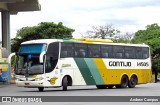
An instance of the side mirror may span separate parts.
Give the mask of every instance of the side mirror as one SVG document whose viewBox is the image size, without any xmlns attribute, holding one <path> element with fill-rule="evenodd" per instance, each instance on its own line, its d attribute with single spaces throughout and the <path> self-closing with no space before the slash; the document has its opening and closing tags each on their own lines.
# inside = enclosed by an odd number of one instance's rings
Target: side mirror
<svg viewBox="0 0 160 105">
<path fill-rule="evenodd" d="M 43 63 L 44 59 L 43 59 L 45 54 L 47 53 L 44 51 L 40 54 L 39 61 L 41 63 Z"/>
<path fill-rule="evenodd" d="M 11 58 L 15 55 L 17 54 L 15 53 L 11 53 L 8 58 L 8 63 L 11 64 Z"/>
</svg>

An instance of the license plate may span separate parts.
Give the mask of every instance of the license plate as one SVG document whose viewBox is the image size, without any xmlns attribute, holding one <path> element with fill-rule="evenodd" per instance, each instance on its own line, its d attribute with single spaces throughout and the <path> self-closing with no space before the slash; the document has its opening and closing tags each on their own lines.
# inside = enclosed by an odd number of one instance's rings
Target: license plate
<svg viewBox="0 0 160 105">
<path fill-rule="evenodd" d="M 27 83 L 25 83 L 26 86 L 27 84 L 27 86 L 31 84 Z"/>
</svg>

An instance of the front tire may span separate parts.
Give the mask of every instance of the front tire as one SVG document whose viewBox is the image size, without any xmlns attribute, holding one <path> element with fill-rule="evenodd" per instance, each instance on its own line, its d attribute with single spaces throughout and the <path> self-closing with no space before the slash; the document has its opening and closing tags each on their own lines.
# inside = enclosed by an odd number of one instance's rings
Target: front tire
<svg viewBox="0 0 160 105">
<path fill-rule="evenodd" d="M 62 89 L 63 91 L 67 91 L 68 81 L 67 77 L 65 76 L 62 81 Z"/>
</svg>

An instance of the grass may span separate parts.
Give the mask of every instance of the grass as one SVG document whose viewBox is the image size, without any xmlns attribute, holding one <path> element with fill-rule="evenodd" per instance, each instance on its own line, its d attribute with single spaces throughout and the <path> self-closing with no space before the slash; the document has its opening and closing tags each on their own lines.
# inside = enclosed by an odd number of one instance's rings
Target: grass
<svg viewBox="0 0 160 105">
<path fill-rule="evenodd" d="M 152 74 L 152 78 L 151 82 L 155 82 L 155 74 Z M 157 77 L 160 81 L 160 72 Z"/>
<path fill-rule="evenodd" d="M 160 72 L 157 77 L 160 78 Z"/>
<path fill-rule="evenodd" d="M 160 74 L 159 72 L 157 78 L 160 78 Z M 155 78 L 155 74 L 152 74 L 152 77 Z"/>
</svg>

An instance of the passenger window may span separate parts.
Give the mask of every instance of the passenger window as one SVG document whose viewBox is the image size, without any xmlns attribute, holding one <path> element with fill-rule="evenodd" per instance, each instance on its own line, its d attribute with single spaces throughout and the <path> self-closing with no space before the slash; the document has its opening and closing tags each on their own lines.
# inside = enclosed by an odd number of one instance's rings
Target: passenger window
<svg viewBox="0 0 160 105">
<path fill-rule="evenodd" d="M 129 46 L 127 47 L 125 47 L 125 58 L 128 59 L 135 59 L 135 47 Z"/>
<path fill-rule="evenodd" d="M 75 48 L 74 56 L 77 57 L 86 57 L 87 55 L 87 45 L 83 44 L 74 44 L 74 50 Z"/>
<path fill-rule="evenodd" d="M 122 56 L 123 58 L 122 53 L 116 53 L 116 58 L 122 58 Z"/>
<path fill-rule="evenodd" d="M 125 58 L 130 58 L 130 57 L 129 53 L 125 53 Z"/>
<path fill-rule="evenodd" d="M 145 59 L 149 58 L 149 48 L 145 47 L 143 49 L 142 47 L 143 59 Z"/>
<path fill-rule="evenodd" d="M 73 57 L 73 44 L 71 43 L 61 43 L 61 52 L 60 57 L 62 58 L 69 57 Z"/>
<path fill-rule="evenodd" d="M 123 58 L 124 48 L 123 46 L 113 46 L 114 58 Z"/>
<path fill-rule="evenodd" d="M 101 45 L 101 56 L 104 58 L 112 58 L 112 54 L 113 50 L 112 52 L 112 46 L 108 45 Z"/>
<path fill-rule="evenodd" d="M 136 58 L 138 59 L 142 59 L 143 57 L 142 52 L 142 48 L 141 47 L 137 47 L 136 50 Z"/>
<path fill-rule="evenodd" d="M 93 57 L 97 58 L 100 57 L 100 45 L 88 45 L 88 46 L 89 57 L 93 58 L 91 57 L 95 58 Z"/>
</svg>

